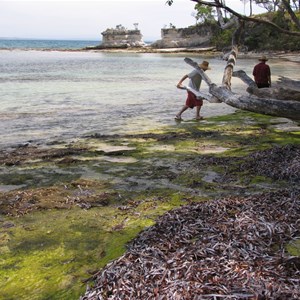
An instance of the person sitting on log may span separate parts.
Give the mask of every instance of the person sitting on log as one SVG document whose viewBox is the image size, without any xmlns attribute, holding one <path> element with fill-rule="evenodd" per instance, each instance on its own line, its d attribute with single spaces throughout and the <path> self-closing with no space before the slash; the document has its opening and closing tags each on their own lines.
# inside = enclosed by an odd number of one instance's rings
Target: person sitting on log
<svg viewBox="0 0 300 300">
<path fill-rule="evenodd" d="M 253 73 L 254 79 L 256 83 L 258 88 L 266 88 L 271 87 L 271 73 L 269 65 L 265 64 L 267 63 L 265 62 L 269 60 L 264 55 L 258 60 L 261 62 L 254 66 Z"/>
</svg>

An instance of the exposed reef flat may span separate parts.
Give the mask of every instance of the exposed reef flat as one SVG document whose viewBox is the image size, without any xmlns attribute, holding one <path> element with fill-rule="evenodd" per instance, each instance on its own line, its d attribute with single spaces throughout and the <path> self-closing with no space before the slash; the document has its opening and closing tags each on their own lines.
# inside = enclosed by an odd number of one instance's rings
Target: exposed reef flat
<svg viewBox="0 0 300 300">
<path fill-rule="evenodd" d="M 135 285 L 136 299 L 143 299 L 144 292 L 159 297 L 172 292 L 189 300 L 187 287 L 195 287 L 189 291 L 200 293 L 201 284 L 204 293 L 234 296 L 238 299 L 248 295 L 273 295 L 279 299 L 293 299 L 292 295 L 299 296 L 299 248 L 294 230 L 299 230 L 299 164 L 300 146 L 298 124 L 285 119 L 243 112 L 237 112 L 231 115 L 178 124 L 161 131 L 122 135 L 105 135 L 97 134 L 79 137 L 71 141 L 59 141 L 43 145 L 25 144 L 1 151 L 0 244 L 0 299 L 33 299 L 37 297 L 56 299 L 79 299 L 80 295 L 90 299 L 104 292 L 103 300 L 123 290 L 128 294 Z M 139 289 L 140 278 L 149 283 L 149 289 Z M 104 286 L 105 273 L 116 280 Z M 194 277 L 195 272 L 203 275 L 203 279 Z M 152 288 L 154 283 L 161 283 L 158 288 Z M 230 282 L 238 282 L 235 290 Z M 86 282 L 90 287 L 85 295 Z M 39 289 L 34 288 L 38 283 Z"/>
</svg>

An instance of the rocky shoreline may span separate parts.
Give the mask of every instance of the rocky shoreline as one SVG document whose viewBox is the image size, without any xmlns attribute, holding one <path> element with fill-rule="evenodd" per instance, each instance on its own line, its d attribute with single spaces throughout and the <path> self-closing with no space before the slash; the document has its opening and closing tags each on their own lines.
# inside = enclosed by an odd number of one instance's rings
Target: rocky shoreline
<svg viewBox="0 0 300 300">
<path fill-rule="evenodd" d="M 154 48 L 149 46 L 147 47 L 139 47 L 117 48 L 108 48 L 98 49 L 94 47 L 82 49 L 84 51 L 102 52 L 115 53 L 152 53 L 171 54 L 182 53 L 182 54 L 187 53 L 200 54 L 204 56 L 223 57 L 224 53 L 220 51 L 218 51 L 213 47 L 196 47 L 174 48 Z M 269 59 L 280 59 L 287 60 L 295 62 L 300 62 L 300 51 L 274 51 L 256 52 L 250 51 L 252 52 L 244 52 L 242 51 L 238 53 L 238 58 L 258 58 L 262 55 L 266 55 Z"/>
<path fill-rule="evenodd" d="M 72 52 L 92 52 L 115 53 L 142 53 L 149 54 L 153 53 L 162 54 L 198 54 L 205 57 L 218 57 L 222 59 L 224 55 L 223 51 L 218 51 L 213 47 L 191 47 L 185 48 L 163 48 L 141 47 L 130 47 L 108 48 L 90 47 L 79 49 L 57 49 L 53 48 L 49 49 L 22 49 L 22 51 L 49 51 Z M 258 58 L 264 55 L 271 59 L 280 59 L 300 63 L 300 51 L 273 51 L 255 52 L 251 52 L 238 52 L 238 59 L 249 58 Z M 19 49 L 4 48 L 0 51 L 8 51 L 19 50 Z"/>
<path fill-rule="evenodd" d="M 163 131 L 140 134 L 106 136 L 101 134 L 79 138 L 70 143 L 59 142 L 47 145 L 26 145 L 0 151 L 2 181 L 10 190 L 2 192 L 0 196 L 1 257 L 0 284 L 0 298 L 21 298 L 27 286 L 28 300 L 36 297 L 36 289 L 28 289 L 40 282 L 39 297 L 46 298 L 77 299 L 82 295 L 83 299 L 113 299 L 123 292 L 137 299 L 144 299 L 146 294 L 151 298 L 172 299 L 172 294 L 184 300 L 201 293 L 211 299 L 217 295 L 223 299 L 254 299 L 259 296 L 295 299 L 300 289 L 299 266 L 299 247 L 296 240 L 299 224 L 296 220 L 299 213 L 299 192 L 300 164 L 299 133 L 289 124 L 289 120 L 242 112 L 237 112 L 232 115 L 212 118 L 199 122 L 183 122 Z M 239 284 L 234 286 L 235 279 L 239 277 Z M 140 286 L 143 281 L 149 289 Z M 200 273 L 202 279 L 195 280 Z M 87 282 L 89 287 L 85 294 Z"/>
</svg>

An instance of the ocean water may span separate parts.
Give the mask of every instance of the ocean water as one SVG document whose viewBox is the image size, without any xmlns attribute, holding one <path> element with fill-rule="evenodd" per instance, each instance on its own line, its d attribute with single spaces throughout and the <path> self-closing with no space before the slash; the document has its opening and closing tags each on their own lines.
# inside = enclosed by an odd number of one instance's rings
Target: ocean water
<svg viewBox="0 0 300 300">
<path fill-rule="evenodd" d="M 78 40 L 42 40 L 24 39 L 26 40 L 18 39 L 0 39 L 0 49 L 17 49 L 28 50 L 32 49 L 37 50 L 37 49 L 42 50 L 73 50 L 82 49 L 86 47 L 99 45 L 102 42 L 98 41 Z"/>
<path fill-rule="evenodd" d="M 175 87 L 177 83 L 183 75 L 191 71 L 191 67 L 184 62 L 184 54 L 155 54 L 111 53 L 80 51 L 62 51 L 9 49 L 0 51 L 0 129 L 1 133 L 0 148 L 4 148 L 30 142 L 43 144 L 54 141 L 66 141 L 93 134 L 121 134 L 139 132 L 162 128 L 169 125 L 185 126 L 185 122 L 178 124 L 174 121 L 174 117 L 185 102 L 186 92 Z M 212 70 L 207 71 L 207 75 L 217 84 L 221 84 L 225 62 L 219 58 L 205 58 L 198 54 L 188 56 L 197 61 L 209 59 Z M 213 104 L 205 101 L 201 113 L 205 117 L 234 113 L 235 109 L 225 104 Z M 297 72 L 297 64 L 288 62 L 269 61 L 273 71 L 278 74 L 293 77 Z M 258 61 L 249 59 L 238 60 L 236 69 L 243 69 L 250 75 L 254 64 Z M 244 93 L 245 85 L 239 80 L 234 78 L 232 82 L 233 91 Z M 187 110 L 183 116 L 184 120 L 190 120 L 194 118 L 195 110 Z M 202 90 L 207 92 L 207 86 L 203 81 Z"/>
</svg>

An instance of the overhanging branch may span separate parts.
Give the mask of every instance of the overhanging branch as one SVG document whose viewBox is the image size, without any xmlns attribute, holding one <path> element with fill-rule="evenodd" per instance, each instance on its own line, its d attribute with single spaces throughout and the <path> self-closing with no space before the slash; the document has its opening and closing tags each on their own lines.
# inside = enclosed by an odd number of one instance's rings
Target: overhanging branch
<svg viewBox="0 0 300 300">
<path fill-rule="evenodd" d="M 278 31 L 282 33 L 294 36 L 300 36 L 300 32 L 296 31 L 291 31 L 284 29 L 280 27 L 274 23 L 257 17 L 258 18 L 249 17 L 242 15 L 233 10 L 229 7 L 223 4 L 218 1 L 211 2 L 207 1 L 195 0 L 190 0 L 197 3 L 201 5 L 205 5 L 210 7 L 221 8 L 229 12 L 240 20 L 243 20 L 248 22 L 252 22 L 264 24 L 271 26 L 277 30 Z"/>
</svg>

